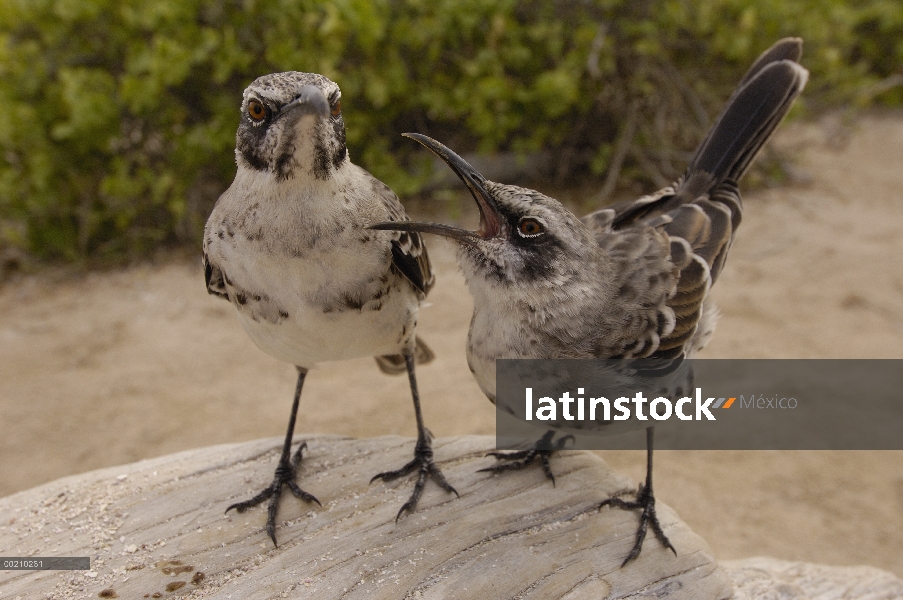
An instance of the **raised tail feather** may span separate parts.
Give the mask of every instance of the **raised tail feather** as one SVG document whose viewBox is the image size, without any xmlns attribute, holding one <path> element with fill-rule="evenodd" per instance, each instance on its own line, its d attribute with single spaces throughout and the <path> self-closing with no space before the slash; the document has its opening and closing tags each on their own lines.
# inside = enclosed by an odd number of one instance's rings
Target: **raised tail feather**
<svg viewBox="0 0 903 600">
<path fill-rule="evenodd" d="M 802 51 L 802 41 L 796 38 L 788 38 L 777 43 L 759 57 L 747 72 L 705 140 L 700 145 L 688 167 L 686 175 L 677 193 L 690 201 L 728 181 L 738 183 L 802 91 L 808 78 L 808 71 L 796 62 Z"/>
<path fill-rule="evenodd" d="M 737 184 L 804 88 L 809 73 L 796 62 L 802 51 L 802 40 L 790 37 L 777 43 L 759 57 L 746 73 L 706 138 L 699 146 L 684 176 L 673 190 L 667 188 L 658 194 L 639 201 L 613 218 L 614 225 L 627 226 L 639 218 L 648 226 L 657 227 L 669 236 L 672 263 L 680 270 L 676 290 L 667 303 L 674 313 L 675 323 L 673 330 L 663 335 L 654 357 L 670 358 L 691 354 L 703 347 L 714 326 L 714 309 L 707 301 L 709 289 L 720 274 L 741 218 L 742 202 Z"/>
<path fill-rule="evenodd" d="M 740 220 L 739 194 L 728 189 L 740 180 L 803 89 L 808 78 L 808 71 L 796 62 L 802 54 L 802 40 L 798 38 L 786 38 L 776 43 L 762 54 L 747 71 L 705 139 L 698 147 L 684 176 L 673 191 L 666 189 L 658 193 L 613 208 L 615 213 L 609 224 L 614 230 L 630 225 L 634 222 L 666 213 L 710 194 L 729 208 L 731 225 L 735 230 Z"/>
<path fill-rule="evenodd" d="M 803 42 L 802 38 L 792 37 L 788 37 L 780 40 L 774 44 L 757 58 L 747 71 L 744 76 L 738 84 L 735 94 L 747 84 L 751 78 L 757 74 L 766 66 L 769 64 L 783 60 L 788 60 L 792 62 L 798 63 L 802 56 Z"/>
</svg>

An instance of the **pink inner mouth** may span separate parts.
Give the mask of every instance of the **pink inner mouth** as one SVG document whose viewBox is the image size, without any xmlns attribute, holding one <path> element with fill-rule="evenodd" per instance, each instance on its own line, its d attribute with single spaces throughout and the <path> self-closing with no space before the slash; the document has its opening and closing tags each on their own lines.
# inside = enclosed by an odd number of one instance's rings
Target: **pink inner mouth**
<svg viewBox="0 0 903 600">
<path fill-rule="evenodd" d="M 478 208 L 480 213 L 480 222 L 479 229 L 475 232 L 484 239 L 488 239 L 499 236 L 501 229 L 501 222 L 499 216 L 484 196 L 482 192 L 478 190 L 471 190 L 477 201 Z"/>
</svg>

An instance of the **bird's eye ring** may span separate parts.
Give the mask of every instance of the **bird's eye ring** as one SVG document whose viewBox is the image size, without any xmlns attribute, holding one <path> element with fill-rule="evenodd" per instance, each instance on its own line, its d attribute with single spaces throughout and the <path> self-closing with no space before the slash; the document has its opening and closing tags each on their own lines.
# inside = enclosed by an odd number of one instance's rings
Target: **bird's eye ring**
<svg viewBox="0 0 903 600">
<path fill-rule="evenodd" d="M 248 113 L 251 119 L 258 122 L 263 120 L 266 115 L 266 110 L 264 106 L 260 101 L 256 100 L 251 100 L 248 104 Z"/>
<path fill-rule="evenodd" d="M 523 217 L 518 224 L 518 231 L 521 236 L 529 238 L 536 237 L 544 233 L 545 229 L 542 223 L 537 219 L 530 217 Z"/>
<path fill-rule="evenodd" d="M 333 117 L 338 117 L 341 113 L 341 100 L 337 99 L 331 108 L 331 113 Z"/>
</svg>

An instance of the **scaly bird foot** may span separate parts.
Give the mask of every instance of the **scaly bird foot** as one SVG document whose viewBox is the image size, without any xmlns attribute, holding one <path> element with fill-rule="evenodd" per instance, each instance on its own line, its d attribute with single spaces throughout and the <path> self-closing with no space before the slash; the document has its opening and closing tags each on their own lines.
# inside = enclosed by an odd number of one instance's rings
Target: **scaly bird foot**
<svg viewBox="0 0 903 600">
<path fill-rule="evenodd" d="M 307 448 L 306 443 L 302 443 L 290 461 L 280 459 L 272 483 L 258 494 L 249 500 L 230 505 L 225 512 L 233 509 L 241 513 L 269 499 L 268 512 L 268 518 L 266 524 L 266 530 L 274 545 L 278 546 L 275 534 L 275 522 L 281 497 L 283 490 L 283 486 L 288 487 L 295 497 L 308 502 L 314 502 L 322 506 L 318 499 L 300 488 L 295 482 L 298 465 L 302 458 L 302 451 Z"/>
<path fill-rule="evenodd" d="M 376 480 L 391 481 L 407 475 L 418 470 L 418 476 L 412 493 L 408 501 L 403 504 L 396 515 L 396 524 L 405 511 L 412 511 L 422 495 L 427 479 L 431 478 L 441 487 L 448 492 L 451 492 L 460 497 L 457 491 L 447 481 L 438 466 L 434 463 L 430 436 L 427 434 L 419 437 L 415 448 L 414 459 L 398 470 L 384 472 L 376 475 L 371 479 L 371 483 Z"/>
<path fill-rule="evenodd" d="M 569 439 L 573 442 L 573 436 L 567 435 L 552 443 L 554 432 L 550 430 L 530 448 L 526 450 L 505 453 L 499 452 L 490 452 L 485 456 L 492 456 L 499 460 L 511 461 L 482 469 L 477 472 L 503 473 L 501 472 L 522 470 L 538 459 L 547 478 L 555 485 L 555 479 L 550 467 L 550 458 L 553 452 L 563 449 Z"/>
<path fill-rule="evenodd" d="M 605 500 L 598 506 L 599 510 L 606 505 L 626 510 L 634 510 L 643 509 L 640 518 L 640 523 L 637 529 L 635 543 L 629 554 L 622 563 L 622 567 L 639 556 L 649 525 L 663 546 L 670 549 L 676 555 L 675 549 L 663 531 L 656 514 L 654 494 L 645 486 L 640 484 L 635 501 L 626 501 L 616 496 Z"/>
</svg>

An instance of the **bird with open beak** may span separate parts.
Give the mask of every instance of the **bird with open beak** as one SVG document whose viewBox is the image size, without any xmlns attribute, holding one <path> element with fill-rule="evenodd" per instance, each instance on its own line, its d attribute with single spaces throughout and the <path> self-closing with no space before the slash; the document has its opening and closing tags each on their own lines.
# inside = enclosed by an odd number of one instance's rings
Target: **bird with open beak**
<svg viewBox="0 0 903 600">
<path fill-rule="evenodd" d="M 458 243 L 458 260 L 475 303 L 466 349 L 468 364 L 482 391 L 495 402 L 497 359 L 676 359 L 693 357 L 705 345 L 714 331 L 716 311 L 708 295 L 722 268 L 741 218 L 742 204 L 737 184 L 804 88 L 809 73 L 797 63 L 802 52 L 802 40 L 787 37 L 765 51 L 750 68 L 691 161 L 683 177 L 670 186 L 636 200 L 597 211 L 579 219 L 557 201 L 537 191 L 488 181 L 462 158 L 437 141 L 423 135 L 406 133 L 441 158 L 467 186 L 480 211 L 480 226 L 475 232 L 435 223 L 396 222 L 373 225 L 374 229 L 438 234 Z M 652 484 L 653 429 L 647 428 L 647 475 L 633 502 L 611 497 L 599 505 L 642 510 L 635 543 L 623 564 L 639 555 L 649 525 L 663 545 L 675 551 L 657 520 Z M 531 450 L 496 456 L 512 461 L 498 464 L 492 471 L 518 470 L 538 458 L 550 478 L 548 455 L 562 445 L 546 437 Z"/>
</svg>

